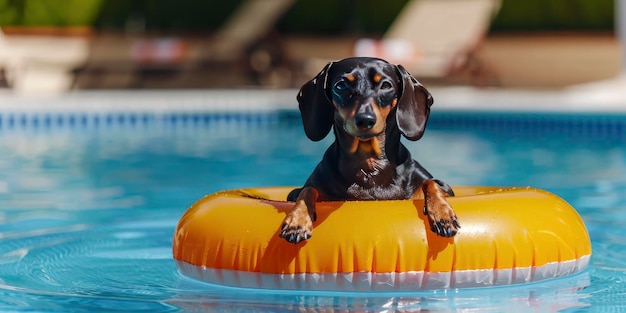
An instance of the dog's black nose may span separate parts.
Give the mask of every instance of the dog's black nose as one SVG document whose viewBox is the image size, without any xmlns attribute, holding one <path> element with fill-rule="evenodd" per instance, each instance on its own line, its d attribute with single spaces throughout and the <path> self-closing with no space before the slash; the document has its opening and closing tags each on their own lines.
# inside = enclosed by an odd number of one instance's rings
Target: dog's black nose
<svg viewBox="0 0 626 313">
<path fill-rule="evenodd" d="M 374 114 L 362 113 L 364 114 L 359 114 L 355 116 L 355 123 L 358 129 L 365 130 L 367 130 L 373 128 L 376 122 L 376 118 Z"/>
</svg>

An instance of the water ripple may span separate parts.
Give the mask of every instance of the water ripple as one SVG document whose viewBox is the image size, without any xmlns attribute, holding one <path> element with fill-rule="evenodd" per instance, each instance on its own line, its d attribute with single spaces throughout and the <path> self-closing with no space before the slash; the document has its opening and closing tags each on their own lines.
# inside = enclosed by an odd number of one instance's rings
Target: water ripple
<svg viewBox="0 0 626 313">
<path fill-rule="evenodd" d="M 220 312 L 243 311 L 260 311 L 323 310 L 328 312 L 350 310 L 376 311 L 385 310 L 414 310 L 426 308 L 437 311 L 454 306 L 461 308 L 505 308 L 513 301 L 524 307 L 540 307 L 545 303 L 564 303 L 568 305 L 583 305 L 576 291 L 589 285 L 589 277 L 587 273 L 542 284 L 534 284 L 506 288 L 421 292 L 398 294 L 373 294 L 253 290 L 224 287 L 201 283 L 182 277 L 178 272 L 171 256 L 171 237 L 174 225 L 168 219 L 159 221 L 122 223 L 114 227 L 98 227 L 53 233 L 14 237 L 3 251 L 3 260 L 0 264 L 0 295 L 4 300 L 0 300 L 0 308 L 17 305 L 23 307 L 37 308 L 44 304 L 48 307 L 64 308 L 71 303 L 80 303 L 81 310 L 106 307 L 124 311 L 156 310 L 161 312 L 173 310 L 194 310 L 201 307 Z M 26 295 L 29 300 L 20 304 L 18 299 L 25 299 Z"/>
</svg>

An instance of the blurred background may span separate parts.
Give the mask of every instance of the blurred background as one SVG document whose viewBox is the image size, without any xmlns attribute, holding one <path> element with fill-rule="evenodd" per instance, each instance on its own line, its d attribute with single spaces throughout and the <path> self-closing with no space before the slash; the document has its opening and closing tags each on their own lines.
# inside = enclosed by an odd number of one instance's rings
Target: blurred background
<svg viewBox="0 0 626 313">
<path fill-rule="evenodd" d="M 317 73 L 327 61 L 357 55 L 376 55 L 406 66 L 415 76 L 429 84 L 519 88 L 557 88 L 614 78 L 620 74 L 620 47 L 615 30 L 616 3 L 622 0 L 412 0 L 358 0 L 244 0 L 222 1 L 190 0 L 165 1 L 149 0 L 0 0 L 0 88 L 22 93 L 61 92 L 72 89 L 183 88 L 296 88 Z"/>
</svg>

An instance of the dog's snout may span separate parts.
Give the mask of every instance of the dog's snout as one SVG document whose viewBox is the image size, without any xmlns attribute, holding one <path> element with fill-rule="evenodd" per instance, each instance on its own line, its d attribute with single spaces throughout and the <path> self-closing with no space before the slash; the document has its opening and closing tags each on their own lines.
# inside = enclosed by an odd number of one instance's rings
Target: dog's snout
<svg viewBox="0 0 626 313">
<path fill-rule="evenodd" d="M 370 130 L 375 126 L 376 122 L 376 116 L 374 112 L 371 104 L 367 103 L 360 106 L 354 118 L 354 122 L 356 126 L 359 130 Z"/>
<path fill-rule="evenodd" d="M 362 130 L 368 130 L 373 128 L 376 123 L 376 118 L 374 114 L 370 113 L 362 113 L 355 116 L 355 123 L 358 128 Z"/>
</svg>

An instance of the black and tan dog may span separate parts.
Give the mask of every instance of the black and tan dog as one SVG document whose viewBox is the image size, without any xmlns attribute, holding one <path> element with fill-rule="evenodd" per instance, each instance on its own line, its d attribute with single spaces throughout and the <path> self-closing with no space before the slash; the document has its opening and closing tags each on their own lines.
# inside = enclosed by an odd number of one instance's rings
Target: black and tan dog
<svg viewBox="0 0 626 313">
<path fill-rule="evenodd" d="M 302 188 L 292 191 L 288 197 L 288 201 L 295 201 L 295 205 L 285 217 L 279 236 L 294 244 L 310 238 L 316 216 L 315 201 L 424 199 L 424 212 L 428 217 L 431 229 L 440 236 L 449 237 L 454 236 L 460 227 L 457 217 L 444 197 L 453 195 L 452 189 L 446 184 L 433 178 L 419 163 L 412 159 L 410 153 L 400 141 L 401 135 L 413 141 L 420 139 L 425 129 L 433 99 L 428 91 L 400 65 L 393 65 L 381 59 L 369 58 L 350 58 L 335 62 L 331 62 L 314 78 L 302 87 L 297 97 L 306 135 L 313 141 L 320 141 L 334 128 L 335 140 Z"/>
</svg>

